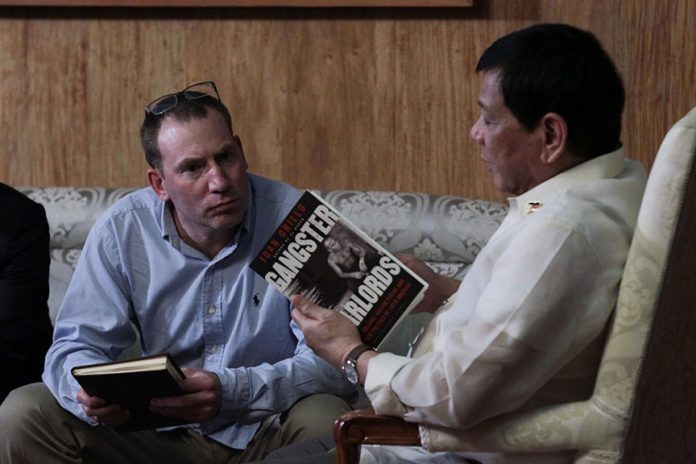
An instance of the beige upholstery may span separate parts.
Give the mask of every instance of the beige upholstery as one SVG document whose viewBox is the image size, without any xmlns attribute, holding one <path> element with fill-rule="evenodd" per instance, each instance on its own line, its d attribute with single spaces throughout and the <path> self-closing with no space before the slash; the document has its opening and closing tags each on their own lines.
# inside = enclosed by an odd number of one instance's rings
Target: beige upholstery
<svg viewBox="0 0 696 464">
<path fill-rule="evenodd" d="M 98 187 L 18 187 L 18 189 L 35 201 L 40 203 L 44 206 L 49 224 L 50 232 L 50 240 L 51 260 L 49 280 L 49 306 L 51 321 L 55 320 L 56 313 L 63 299 L 89 231 L 97 218 L 113 203 L 134 189 L 110 189 Z"/>
<path fill-rule="evenodd" d="M 455 196 L 433 195 L 421 192 L 390 192 L 343 190 L 326 190 L 316 192 L 391 252 L 413 254 L 425 261 L 440 274 L 461 278 L 478 252 L 501 223 L 508 207 L 495 203 Z M 88 233 L 94 222 L 111 205 L 135 189 L 94 187 L 47 187 L 25 186 L 18 189 L 44 206 L 50 227 L 51 247 L 50 294 L 49 305 L 53 321 L 70 281 Z"/>
<path fill-rule="evenodd" d="M 629 427 L 623 445 L 622 462 L 627 464 L 664 462 L 669 463 L 696 463 L 696 368 L 696 312 L 694 308 L 696 298 L 696 234 L 696 176 L 693 172 L 696 167 L 692 167 L 692 173 L 688 179 L 681 209 L 665 269 L 665 275 L 659 294 L 638 382 L 633 397 Z"/>
<path fill-rule="evenodd" d="M 690 176 L 694 176 L 692 167 L 696 142 L 696 107 L 669 131 L 662 144 L 650 173 L 622 280 L 617 306 L 592 397 L 586 401 L 559 405 L 506 416 L 476 427 L 475 432 L 427 426 L 419 426 L 421 445 L 432 451 L 451 450 L 494 451 L 515 453 L 575 450 L 575 463 L 615 463 L 621 459 L 623 442 L 632 409 L 632 404 L 647 339 L 665 274 L 666 264 Z M 349 442 L 380 443 L 368 437 L 358 441 L 357 435 L 368 428 L 364 419 L 353 416 L 336 422 L 337 449 L 341 455 L 341 434 L 346 435 Z M 350 426 L 350 420 L 356 420 L 356 428 Z"/>
</svg>

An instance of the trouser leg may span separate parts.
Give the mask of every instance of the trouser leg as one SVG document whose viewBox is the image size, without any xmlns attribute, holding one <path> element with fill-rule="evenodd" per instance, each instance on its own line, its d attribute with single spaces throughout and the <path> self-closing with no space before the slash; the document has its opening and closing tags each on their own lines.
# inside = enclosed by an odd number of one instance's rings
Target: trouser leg
<svg viewBox="0 0 696 464">
<path fill-rule="evenodd" d="M 276 450 L 267 455 L 263 462 L 275 462 L 281 464 L 334 464 L 336 459 L 335 448 L 333 434 L 295 443 Z"/>
<path fill-rule="evenodd" d="M 0 464 L 19 464 L 44 462 L 72 464 L 86 462 L 103 464 L 160 462 L 169 464 L 190 463 L 238 463 L 261 458 L 270 451 L 294 442 L 325 434 L 330 431 L 335 417 L 349 409 L 348 405 L 338 398 L 330 395 L 313 395 L 298 402 L 286 413 L 269 417 L 263 423 L 253 440 L 245 450 L 235 450 L 202 436 L 193 430 L 184 428 L 166 432 L 146 431 L 130 433 L 120 433 L 108 427 L 89 425 L 63 409 L 42 382 L 15 389 L 0 407 Z"/>
<path fill-rule="evenodd" d="M 351 409 L 347 403 L 336 396 L 325 394 L 318 394 L 305 397 L 284 413 L 276 417 L 271 421 L 266 421 L 253 440 L 244 452 L 241 458 L 241 462 L 245 462 L 259 460 L 272 451 L 292 444 L 327 436 L 332 433 L 333 423 L 339 415 Z"/>
<path fill-rule="evenodd" d="M 109 464 L 162 462 L 169 464 L 193 462 L 209 462 L 205 440 L 196 433 L 186 429 L 179 429 L 169 432 L 146 431 L 131 433 L 120 433 L 108 427 L 89 425 L 62 408 L 42 382 L 14 389 L 0 407 L 0 464 L 48 463 L 90 463 Z"/>
</svg>

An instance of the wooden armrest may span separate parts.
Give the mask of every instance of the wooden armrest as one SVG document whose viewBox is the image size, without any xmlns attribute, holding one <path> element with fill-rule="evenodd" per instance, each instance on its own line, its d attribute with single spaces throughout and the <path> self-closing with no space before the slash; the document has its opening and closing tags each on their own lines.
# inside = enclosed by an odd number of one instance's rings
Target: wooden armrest
<svg viewBox="0 0 696 464">
<path fill-rule="evenodd" d="M 334 426 L 334 437 L 336 448 L 336 464 L 358 463 L 359 459 L 359 446 L 363 444 L 376 444 L 410 446 L 420 445 L 420 436 L 417 424 L 407 422 L 400 418 L 390 416 L 378 415 L 368 410 L 358 410 L 345 413 L 336 420 Z"/>
</svg>

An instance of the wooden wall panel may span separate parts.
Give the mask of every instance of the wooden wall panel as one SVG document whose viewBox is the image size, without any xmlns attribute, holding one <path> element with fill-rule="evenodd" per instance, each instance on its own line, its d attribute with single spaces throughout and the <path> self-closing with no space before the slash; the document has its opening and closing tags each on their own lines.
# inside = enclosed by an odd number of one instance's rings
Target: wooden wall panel
<svg viewBox="0 0 696 464">
<path fill-rule="evenodd" d="M 0 19 L 0 151 L 0 180 L 28 179 L 28 173 L 22 171 L 26 169 L 17 155 L 19 151 L 17 144 L 17 133 L 20 123 L 20 108 L 24 100 L 23 96 L 26 92 L 26 82 L 24 82 L 26 58 L 23 52 L 25 40 L 25 22 Z M 10 179 L 10 173 L 14 174 Z"/>
<path fill-rule="evenodd" d="M 85 160 L 85 155 L 89 152 L 87 143 L 88 115 L 86 111 L 86 70 L 88 63 L 85 35 L 88 23 L 69 21 L 63 23 L 45 20 L 27 22 L 24 49 L 26 60 L 25 74 L 20 77 L 23 100 L 19 111 L 21 116 L 17 130 L 17 155 L 31 164 L 21 163 L 22 171 L 33 185 L 46 177 L 59 184 L 69 183 L 73 179 L 85 183 L 90 166 Z"/>
<path fill-rule="evenodd" d="M 103 7 L 107 6 L 116 7 L 126 6 L 139 7 L 204 7 L 286 7 L 402 7 L 468 7 L 474 5 L 474 0 L 0 0 L 0 5 L 27 6 L 98 6 Z"/>
<path fill-rule="evenodd" d="M 285 160 L 290 162 L 284 166 L 284 175 L 296 177 L 298 184 L 327 188 L 334 186 L 385 189 L 392 185 L 396 162 L 394 154 L 394 109 L 392 32 L 394 24 L 380 20 L 368 21 L 349 19 L 341 21 L 327 21 L 311 24 L 301 20 L 290 22 L 287 38 L 290 56 L 285 140 L 291 140 L 292 146 L 280 146 Z M 342 37 L 337 41 L 328 41 L 327 37 Z"/>
<path fill-rule="evenodd" d="M 129 185 L 141 185 L 145 183 L 145 164 L 142 153 L 137 149 L 137 133 L 142 117 L 144 105 L 151 94 L 159 89 L 150 89 L 149 78 L 141 87 L 142 77 L 154 75 L 154 71 L 150 67 L 152 62 L 144 52 L 142 29 L 137 22 L 97 19 L 88 22 L 84 37 L 88 66 L 86 73 L 86 112 L 88 123 L 85 136 L 88 148 L 82 161 L 89 167 L 82 183 L 114 185 L 125 182 Z M 158 42 L 151 39 L 148 51 L 158 50 Z M 160 30 L 157 37 L 167 37 Z"/>
<path fill-rule="evenodd" d="M 273 22 L 267 20 L 250 22 L 235 21 L 235 27 L 231 27 L 224 21 L 215 21 L 214 27 L 208 21 L 199 21 L 188 27 L 188 55 L 191 63 L 188 83 L 211 79 L 218 83 L 224 100 L 233 112 L 235 131 L 239 134 L 252 170 L 276 178 L 285 178 L 283 171 L 283 145 L 288 142 L 285 129 L 288 113 L 288 72 L 290 59 L 285 48 L 286 40 L 284 28 L 274 26 Z M 213 29 L 215 34 L 205 34 L 204 29 Z M 220 43 L 221 36 L 225 40 Z"/>
<path fill-rule="evenodd" d="M 541 21 L 566 22 L 592 30 L 604 43 L 625 78 L 628 99 L 624 122 L 627 153 L 649 166 L 667 128 L 696 103 L 693 77 L 696 73 L 696 16 L 689 0 L 671 2 L 582 0 L 483 0 L 473 9 L 312 9 L 220 9 L 34 8 L 0 7 L 0 180 L 15 185 L 84 185 L 137 186 L 145 184 L 145 165 L 137 136 L 144 105 L 153 98 L 200 80 L 214 80 L 231 109 L 253 171 L 304 187 L 417 190 L 457 194 L 501 200 L 479 158 L 479 150 L 469 138 L 469 129 L 479 113 L 476 104 L 479 81 L 473 71 L 477 58 L 491 41 L 509 31 Z"/>
<path fill-rule="evenodd" d="M 644 2 L 638 5 L 626 1 L 618 13 L 623 19 L 623 26 L 618 33 L 617 56 L 622 69 L 627 89 L 627 109 L 624 121 L 627 143 L 632 155 L 647 162 L 651 162 L 664 134 L 672 124 L 696 104 L 696 25 L 696 17 L 693 2 L 681 1 L 676 3 Z"/>
<path fill-rule="evenodd" d="M 407 168 L 396 172 L 397 189 L 425 190 L 438 182 L 445 184 L 455 181 L 452 177 L 455 165 L 464 172 L 468 172 L 477 151 L 468 137 L 468 126 L 465 121 L 471 121 L 475 111 L 475 100 L 465 95 L 472 86 L 471 63 L 466 31 L 456 27 L 456 23 L 410 20 L 396 25 L 397 68 L 395 74 L 395 83 L 398 97 L 396 111 L 397 126 L 396 143 L 400 162 Z"/>
</svg>

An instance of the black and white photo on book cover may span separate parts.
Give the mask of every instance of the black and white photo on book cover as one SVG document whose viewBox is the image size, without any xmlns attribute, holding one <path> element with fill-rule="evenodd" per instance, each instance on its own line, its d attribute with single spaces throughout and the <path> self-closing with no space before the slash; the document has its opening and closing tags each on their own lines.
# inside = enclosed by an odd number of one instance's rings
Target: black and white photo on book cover
<svg viewBox="0 0 696 464">
<path fill-rule="evenodd" d="M 397 259 L 320 198 L 311 192 L 306 191 L 251 264 L 251 268 L 281 292 L 288 297 L 299 294 L 324 307 L 340 311 L 350 319 L 359 329 L 364 342 L 377 348 L 393 326 L 415 306 L 427 288 L 427 284 Z"/>
</svg>

